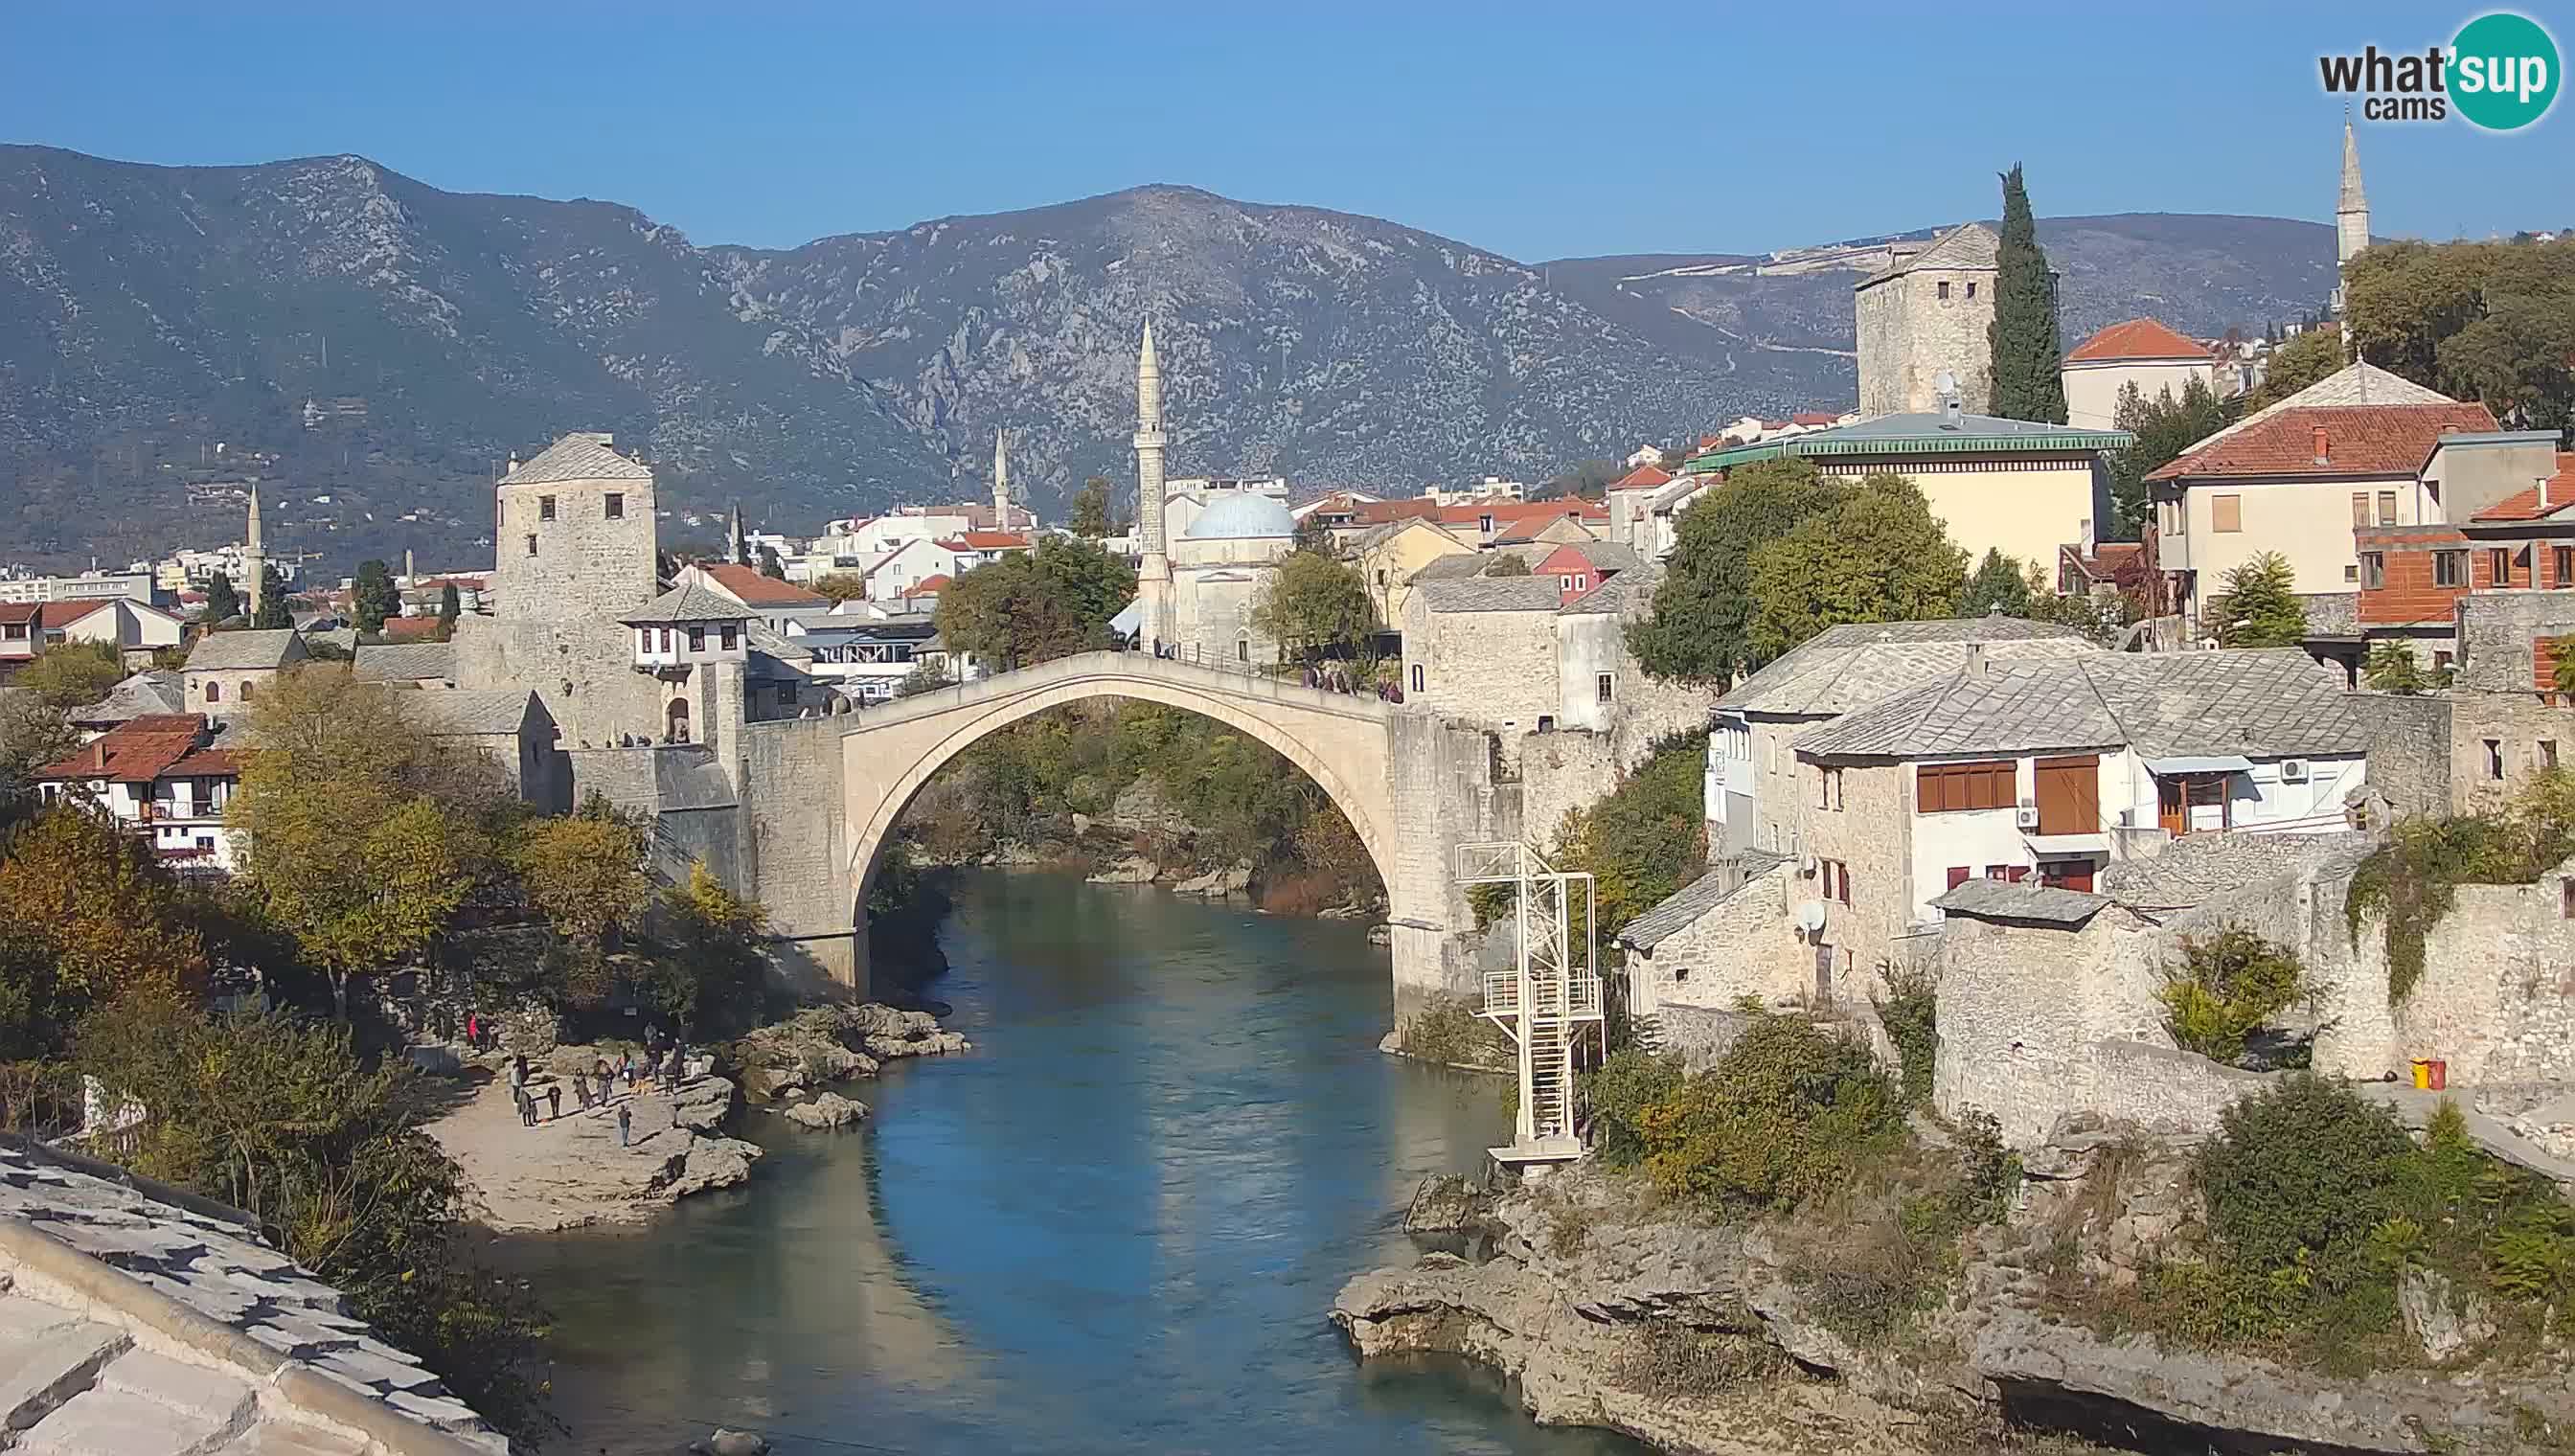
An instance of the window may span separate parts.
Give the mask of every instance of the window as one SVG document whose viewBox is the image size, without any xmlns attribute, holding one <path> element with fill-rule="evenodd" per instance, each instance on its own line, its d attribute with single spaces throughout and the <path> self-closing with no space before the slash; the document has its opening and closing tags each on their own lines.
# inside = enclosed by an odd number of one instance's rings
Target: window
<svg viewBox="0 0 2575 1456">
<path fill-rule="evenodd" d="M 2434 586 L 2455 588 L 2466 585 L 2466 552 L 2462 550 L 2445 550 L 2433 552 Z"/>
<path fill-rule="evenodd" d="M 2355 565 L 2344 567 L 2344 580 L 2348 583 L 2356 583 L 2359 579 L 2359 568 Z"/>
<path fill-rule="evenodd" d="M 2377 510 L 2377 524 L 2382 527 L 2389 527 L 2397 525 L 2397 494 L 2392 491 L 2383 491 L 2378 493 L 2376 500 Z"/>
<path fill-rule="evenodd" d="M 1569 575 L 1559 576 L 1559 592 L 1569 593 L 1575 590 L 1575 578 Z"/>
<path fill-rule="evenodd" d="M 1949 866 L 1945 872 L 1945 883 L 1947 888 L 1954 889 L 1973 876 L 1969 866 Z"/>
<path fill-rule="evenodd" d="M 2352 523 L 2355 528 L 2367 528 L 2373 524 L 2369 497 L 2366 492 L 2356 492 L 2351 494 L 2352 512 Z"/>
<path fill-rule="evenodd" d="M 2359 564 L 2359 583 L 2365 590 L 2376 590 L 2384 588 L 2384 553 L 2368 553 L 2361 556 Z"/>
<path fill-rule="evenodd" d="M 1424 666 L 1416 664 L 1411 667 L 1410 673 L 1411 681 L 1411 691 L 1417 694 L 1424 691 Z"/>
<path fill-rule="evenodd" d="M 722 626 L 720 633 L 721 648 L 728 651 L 734 650 L 738 645 L 738 626 L 729 623 Z"/>
<path fill-rule="evenodd" d="M 2452 652 L 2445 650 L 2436 650 L 2433 655 L 2434 668 L 2436 672 L 2449 672 L 2452 668 L 2455 660 Z"/>
<path fill-rule="evenodd" d="M 706 633 L 704 627 L 692 627 L 688 629 L 689 648 L 692 653 L 704 653 L 706 642 Z"/>
<path fill-rule="evenodd" d="M 532 533 L 525 536 L 525 554 L 531 558 L 538 554 L 538 536 Z"/>
<path fill-rule="evenodd" d="M 1595 674 L 1595 702 L 1600 705 L 1608 705 L 1614 701 L 1614 675 L 1606 673 Z"/>
<path fill-rule="evenodd" d="M 215 681 L 208 681 L 205 686 L 205 700 L 209 703 L 214 703 L 222 701 L 222 687 L 220 683 Z"/>
<path fill-rule="evenodd" d="M 2505 775 L 2501 741 L 2497 739 L 2485 739 L 2484 743 L 2487 759 L 2487 776 L 2492 780 L 2501 781 Z"/>
<path fill-rule="evenodd" d="M 1493 528 L 1493 519 L 1489 514 L 1478 517 L 1478 531 L 1489 536 Z"/>
<path fill-rule="evenodd" d="M 2556 740 L 2550 739 L 2543 739 L 2538 741 L 2538 753 L 2540 765 L 2543 770 L 2554 771 L 2558 766 L 2558 756 Z"/>
<path fill-rule="evenodd" d="M 2212 531 L 2218 533 L 2237 533 L 2241 531 L 2241 497 L 2234 495 L 2219 495 L 2211 498 Z"/>
<path fill-rule="evenodd" d="M 1820 793 L 1818 807 L 1837 811 L 1843 807 L 1843 768 L 1836 766 L 1827 766 L 1819 769 L 1820 779 Z"/>
<path fill-rule="evenodd" d="M 557 508 L 557 498 L 550 495 L 540 497 L 540 521 L 549 522 L 556 520 Z"/>
<path fill-rule="evenodd" d="M 1977 296 L 1978 283 L 1974 281 L 1968 281 L 1965 286 L 1965 297 L 1972 302 Z"/>
<path fill-rule="evenodd" d="M 1917 812 L 1930 812 L 2006 808 L 2016 806 L 2016 764 L 2009 760 L 1998 762 L 1934 765 L 1923 765 L 1916 770 Z"/>
<path fill-rule="evenodd" d="M 1554 730 L 1554 718 L 1550 715 L 1541 715 L 1537 718 L 1535 731 L 1539 733 L 1547 733 Z"/>
<path fill-rule="evenodd" d="M 2575 875 L 2561 881 L 2561 914 L 2563 918 L 2575 919 Z"/>
<path fill-rule="evenodd" d="M 195 847 L 199 850 L 211 850 L 214 846 L 214 839 L 212 835 L 201 835 L 195 836 Z"/>
<path fill-rule="evenodd" d="M 2512 554 L 2508 548 L 2496 548 L 2490 553 L 2492 574 L 2492 587 L 2505 588 L 2511 586 Z"/>
<path fill-rule="evenodd" d="M 1239 638 L 1237 643 L 1238 661 L 1248 663 L 1249 659 L 1249 646 L 1248 639 Z"/>
<path fill-rule="evenodd" d="M 1848 906 L 1851 902 L 1851 881 L 1847 865 L 1841 861 L 1829 859 L 1818 860 L 1821 898 Z"/>
<path fill-rule="evenodd" d="M 2575 547 L 2559 546 L 2552 549 L 2552 585 L 2557 588 L 2566 588 L 2575 584 Z"/>
<path fill-rule="evenodd" d="M 620 520 L 624 518 L 624 495 L 620 493 L 608 493 L 605 497 L 605 520 Z"/>
<path fill-rule="evenodd" d="M 1948 301 L 1951 295 L 1951 283 L 1946 280 L 1940 280 L 1936 286 L 1936 298 L 1941 301 Z"/>
<path fill-rule="evenodd" d="M 254 684 L 246 681 L 240 685 L 238 697 L 239 702 L 247 703 L 251 701 L 254 695 Z"/>
<path fill-rule="evenodd" d="M 784 707 L 793 707 L 799 703 L 799 686 L 792 682 L 781 683 L 778 692 L 779 703 Z"/>
</svg>

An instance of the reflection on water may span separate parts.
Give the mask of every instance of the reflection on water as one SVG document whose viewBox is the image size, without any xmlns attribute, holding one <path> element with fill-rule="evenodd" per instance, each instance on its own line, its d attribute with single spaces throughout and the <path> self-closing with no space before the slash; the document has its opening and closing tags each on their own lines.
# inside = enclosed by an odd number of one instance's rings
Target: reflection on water
<svg viewBox="0 0 2575 1456">
<path fill-rule="evenodd" d="M 1505 1131 L 1494 1084 L 1396 1062 L 1373 1049 L 1387 1018 L 1386 954 L 1349 923 L 1271 918 L 1051 875 L 977 875 L 963 884 L 945 942 L 955 969 L 935 987 L 979 1049 L 969 1057 L 902 1065 L 860 1090 L 878 1114 L 859 1133 L 804 1134 L 762 1114 L 749 1125 L 771 1151 L 749 1188 L 696 1198 L 646 1229 L 522 1241 L 508 1255 L 542 1282 L 560 1317 L 556 1385 L 575 1451 L 659 1449 L 720 1422 L 769 1430 L 779 1451 L 1258 1451 L 1594 1453 L 1637 1449 L 1601 1434 L 1531 1427 L 1496 1381 L 1449 1362 L 1359 1370 L 1323 1311 L 1349 1274 L 1411 1255 L 1398 1210 L 1424 1173 L 1472 1168 Z"/>
</svg>

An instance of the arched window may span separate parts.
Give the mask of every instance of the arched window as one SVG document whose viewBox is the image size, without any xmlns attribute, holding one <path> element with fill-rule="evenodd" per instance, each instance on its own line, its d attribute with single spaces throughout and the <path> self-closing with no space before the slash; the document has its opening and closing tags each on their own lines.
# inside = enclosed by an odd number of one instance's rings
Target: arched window
<svg viewBox="0 0 2575 1456">
<path fill-rule="evenodd" d="M 254 685 L 246 680 L 240 687 L 239 700 L 244 703 L 251 701 L 254 693 Z"/>
<path fill-rule="evenodd" d="M 689 705 L 686 699 L 674 699 L 667 709 L 667 739 L 676 743 L 690 742 Z"/>
<path fill-rule="evenodd" d="M 220 682 L 209 680 L 205 686 L 205 701 L 211 704 L 222 701 L 222 690 Z"/>
<path fill-rule="evenodd" d="M 1237 646 L 1238 650 L 1238 662 L 1249 662 L 1249 646 L 1248 639 L 1239 638 Z"/>
</svg>

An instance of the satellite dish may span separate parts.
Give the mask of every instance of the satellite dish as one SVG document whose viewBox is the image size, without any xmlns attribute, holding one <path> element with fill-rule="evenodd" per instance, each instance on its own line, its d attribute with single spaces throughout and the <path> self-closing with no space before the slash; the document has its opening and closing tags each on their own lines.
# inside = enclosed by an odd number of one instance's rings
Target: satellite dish
<svg viewBox="0 0 2575 1456">
<path fill-rule="evenodd" d="M 1809 934 L 1822 930 L 1826 922 L 1826 908 L 1820 900 L 1806 900 L 1799 905 L 1796 914 L 1797 928 Z"/>
<path fill-rule="evenodd" d="M 1955 396 L 1958 392 L 1958 382 L 1953 372 L 1947 369 L 1942 369 L 1936 373 L 1934 383 L 1936 393 L 1943 397 Z"/>
</svg>

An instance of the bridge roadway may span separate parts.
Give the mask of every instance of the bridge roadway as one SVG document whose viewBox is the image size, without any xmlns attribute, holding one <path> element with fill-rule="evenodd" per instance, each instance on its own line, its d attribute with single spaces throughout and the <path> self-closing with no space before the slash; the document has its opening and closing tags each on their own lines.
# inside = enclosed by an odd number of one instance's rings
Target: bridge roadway
<svg viewBox="0 0 2575 1456">
<path fill-rule="evenodd" d="M 1210 717 L 1268 745 L 1312 778 L 1352 824 L 1387 888 L 1397 1019 L 1434 991 L 1472 984 L 1449 928 L 1469 924 L 1450 864 L 1454 844 L 1494 834 L 1488 752 L 1484 735 L 1378 700 L 1306 688 L 1298 683 L 1131 653 L 1094 651 L 898 701 L 851 717 L 842 739 L 842 792 L 857 943 L 856 990 L 866 990 L 864 905 L 878 862 L 903 810 L 941 768 L 981 738 L 1050 708 L 1102 698 L 1153 703 Z"/>
</svg>

